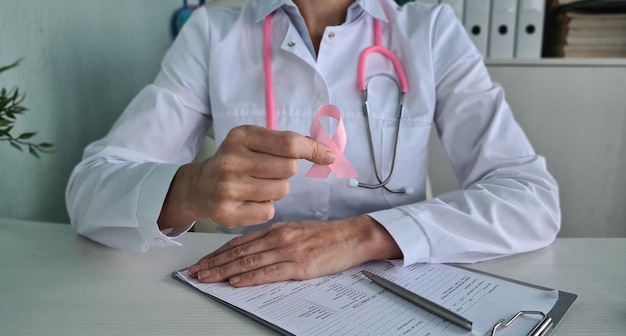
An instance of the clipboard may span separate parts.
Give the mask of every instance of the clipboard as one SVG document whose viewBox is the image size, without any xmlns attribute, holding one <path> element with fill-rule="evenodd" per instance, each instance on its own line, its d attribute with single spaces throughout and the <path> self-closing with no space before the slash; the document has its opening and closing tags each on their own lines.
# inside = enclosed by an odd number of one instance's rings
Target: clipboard
<svg viewBox="0 0 626 336">
<path fill-rule="evenodd" d="M 559 297 L 556 303 L 548 313 L 544 313 L 540 311 L 525 310 L 521 310 L 506 321 L 502 320 L 495 323 L 489 334 L 491 336 L 497 336 L 499 331 L 503 330 L 508 326 L 515 322 L 520 316 L 529 315 L 540 316 L 540 318 L 533 328 L 529 331 L 528 336 L 550 336 L 554 330 L 569 310 L 578 296 L 573 293 L 558 290 Z M 546 290 L 550 290 L 550 288 L 545 287 L 509 278 L 473 269 L 459 265 L 453 265 L 455 267 L 501 279 L 510 282 L 530 287 Z"/>
<path fill-rule="evenodd" d="M 537 322 L 532 330 L 527 331 L 529 336 L 547 336 L 551 334 L 568 311 L 578 296 L 572 293 L 556 290 L 558 294 L 558 298 L 554 304 L 547 313 L 539 311 L 529 310 L 533 307 L 521 307 L 519 312 L 509 317 L 503 317 L 493 321 L 493 325 L 483 336 L 497 336 L 506 331 L 507 326 L 514 324 L 519 319 L 526 318 L 536 318 Z M 283 327 L 280 323 L 276 323 L 260 316 L 256 313 L 232 303 L 197 287 L 186 278 L 186 268 L 171 273 L 172 277 L 186 285 L 218 302 L 219 302 L 283 335 L 299 335 Z M 510 283 L 521 285 L 526 287 L 549 291 L 556 291 L 553 289 L 536 285 L 465 267 L 460 265 L 450 265 L 445 265 L 485 276 L 490 278 L 497 279 Z M 467 335 L 476 335 L 476 333 L 467 332 Z M 363 269 L 367 269 L 365 265 Z"/>
</svg>

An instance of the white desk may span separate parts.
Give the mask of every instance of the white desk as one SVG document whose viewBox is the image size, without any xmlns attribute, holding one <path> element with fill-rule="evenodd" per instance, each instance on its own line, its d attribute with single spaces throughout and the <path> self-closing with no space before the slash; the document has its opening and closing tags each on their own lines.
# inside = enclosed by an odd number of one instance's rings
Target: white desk
<svg viewBox="0 0 626 336">
<path fill-rule="evenodd" d="M 191 233 L 184 235 L 180 241 L 185 245 L 180 248 L 155 248 L 145 254 L 133 254 L 104 247 L 78 236 L 68 225 L 0 219 L 0 335 L 273 335 L 277 335 L 272 330 L 202 295 L 171 278 L 171 271 L 187 266 L 226 241 L 231 236 L 205 233 Z M 560 239 L 548 248 L 525 254 L 477 264 L 470 267 L 578 294 L 579 298 L 553 334 L 557 336 L 596 335 L 625 335 L 626 328 L 626 238 L 604 239 Z"/>
</svg>

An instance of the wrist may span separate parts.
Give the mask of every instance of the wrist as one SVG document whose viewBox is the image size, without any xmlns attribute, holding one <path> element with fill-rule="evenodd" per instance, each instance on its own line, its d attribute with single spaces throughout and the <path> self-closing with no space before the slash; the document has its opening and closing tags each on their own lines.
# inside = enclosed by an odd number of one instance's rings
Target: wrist
<svg viewBox="0 0 626 336">
<path fill-rule="evenodd" d="M 195 163 L 191 163 L 180 166 L 171 182 L 167 193 L 157 222 L 161 230 L 181 226 L 189 225 L 201 217 L 196 209 L 194 202 L 194 198 L 189 196 L 195 194 L 192 192 L 194 177 L 199 166 Z"/>
<path fill-rule="evenodd" d="M 399 247 L 393 238 L 383 226 L 371 217 L 367 215 L 363 215 L 358 217 L 353 218 L 354 223 L 351 224 L 359 229 L 361 240 L 359 244 L 361 251 L 367 258 L 369 260 L 401 259 L 403 256 Z"/>
</svg>

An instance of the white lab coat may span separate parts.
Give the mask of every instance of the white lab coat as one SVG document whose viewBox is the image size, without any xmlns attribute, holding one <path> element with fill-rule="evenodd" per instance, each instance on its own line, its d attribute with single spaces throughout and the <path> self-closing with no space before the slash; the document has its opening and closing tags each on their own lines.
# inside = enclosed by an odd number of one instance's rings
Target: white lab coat
<svg viewBox="0 0 626 336">
<path fill-rule="evenodd" d="M 67 190 L 67 203 L 72 225 L 79 233 L 109 246 L 143 252 L 151 246 L 176 245 L 175 237 L 185 232 L 186 227 L 172 232 L 160 232 L 156 222 L 170 183 L 178 167 L 194 158 L 209 127 L 213 126 L 218 147 L 232 127 L 244 124 L 266 125 L 262 52 L 263 18 L 272 11 L 272 66 L 276 104 L 276 128 L 308 135 L 315 111 L 321 104 L 334 104 L 341 110 L 348 140 L 345 153 L 364 183 L 376 183 L 356 79 L 358 54 L 373 43 L 373 17 L 383 21 L 383 44 L 397 54 L 407 74 L 409 91 L 405 100 L 406 111 L 401 122 L 396 169 L 390 187 L 410 186 L 416 191 L 411 195 L 348 187 L 345 178 L 312 179 L 303 176 L 312 164 L 301 159 L 297 175 L 290 180 L 290 195 L 275 203 L 276 211 L 272 222 L 298 220 L 329 220 L 368 214 L 387 229 L 402 250 L 405 265 L 417 262 L 472 262 L 544 247 L 553 241 L 561 225 L 557 184 L 547 170 L 544 158 L 536 154 L 515 120 L 500 87 L 491 81 L 482 60 L 450 7 L 411 3 L 399 9 L 393 1 L 363 0 L 352 5 L 343 26 L 327 27 L 316 57 L 311 51 L 311 44 L 298 11 L 290 0 L 261 0 L 248 2 L 242 9 L 204 8 L 197 10 L 165 57 L 158 77 L 133 100 L 109 133 L 103 138 L 89 145 L 70 179 Z M 369 84 L 369 94 L 374 150 L 384 176 L 389 172 L 396 129 L 397 92 L 391 82 L 378 75 Z M 434 125 L 462 189 L 425 201 L 429 133 Z M 367 76 L 384 73 L 394 74 L 391 64 L 377 54 L 368 61 Z M 255 227 L 235 229 L 239 233 Z"/>
</svg>

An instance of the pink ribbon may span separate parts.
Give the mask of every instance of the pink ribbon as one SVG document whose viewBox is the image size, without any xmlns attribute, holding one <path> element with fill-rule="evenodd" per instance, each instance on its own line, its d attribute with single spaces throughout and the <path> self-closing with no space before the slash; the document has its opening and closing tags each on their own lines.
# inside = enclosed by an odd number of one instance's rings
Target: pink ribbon
<svg viewBox="0 0 626 336">
<path fill-rule="evenodd" d="M 312 139 L 329 147 L 335 155 L 335 161 L 329 165 L 324 165 L 314 164 L 306 174 L 305 177 L 320 178 L 324 178 L 328 177 L 331 171 L 339 178 L 355 178 L 359 176 L 343 153 L 346 145 L 347 137 L 339 109 L 333 105 L 323 105 L 317 111 L 310 129 Z M 332 138 L 328 134 L 324 129 L 320 122 L 320 117 L 328 117 L 336 119 L 338 122 L 337 128 Z"/>
</svg>

